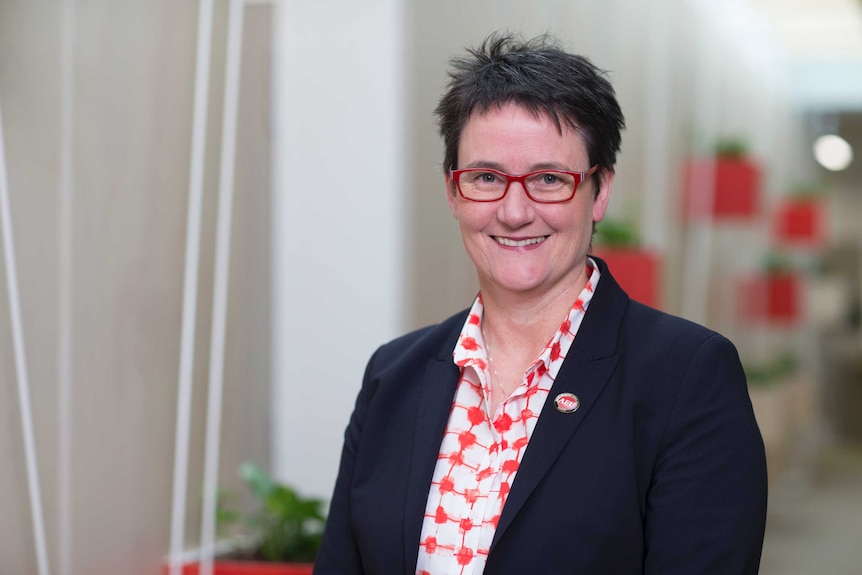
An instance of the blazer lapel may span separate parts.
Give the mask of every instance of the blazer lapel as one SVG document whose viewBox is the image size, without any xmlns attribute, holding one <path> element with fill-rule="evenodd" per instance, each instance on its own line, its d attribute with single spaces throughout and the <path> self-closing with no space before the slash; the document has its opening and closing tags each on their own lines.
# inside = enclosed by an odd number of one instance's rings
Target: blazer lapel
<svg viewBox="0 0 862 575">
<path fill-rule="evenodd" d="M 602 276 L 579 331 L 559 372 L 534 430 L 503 509 L 490 550 L 491 552 L 539 483 L 548 472 L 601 394 L 617 364 L 616 342 L 619 326 L 629 299 L 610 275 L 603 263 L 598 259 Z M 565 414 L 555 410 L 554 399 L 559 393 L 574 393 L 580 399 L 580 408 L 573 413 Z"/>
<path fill-rule="evenodd" d="M 420 536 L 429 489 L 460 373 L 452 358 L 452 353 L 463 325 L 462 320 L 436 356 L 428 361 L 422 374 L 415 419 L 414 438 L 410 461 L 404 516 L 405 573 L 414 574 L 418 557 Z"/>
</svg>

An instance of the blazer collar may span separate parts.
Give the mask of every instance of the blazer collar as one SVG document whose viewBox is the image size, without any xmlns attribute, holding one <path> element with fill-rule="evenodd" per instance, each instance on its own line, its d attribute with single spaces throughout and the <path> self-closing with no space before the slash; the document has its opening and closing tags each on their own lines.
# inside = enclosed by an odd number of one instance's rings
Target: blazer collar
<svg viewBox="0 0 862 575">
<path fill-rule="evenodd" d="M 411 453 L 405 505 L 404 543 L 405 547 L 405 573 L 414 573 L 418 557 L 419 543 L 427 498 L 442 439 L 444 434 L 461 370 L 454 363 L 452 354 L 467 316 L 467 310 L 455 317 L 461 319 L 452 322 L 451 332 L 437 352 L 422 368 L 420 387 L 415 413 L 414 440 Z"/>
<path fill-rule="evenodd" d="M 546 405 L 533 433 L 504 508 L 491 547 L 491 551 L 543 477 L 550 469 L 601 393 L 617 363 L 616 347 L 620 324 L 629 300 L 600 259 L 594 257 L 602 275 L 577 335 L 551 389 L 548 402 L 562 392 L 574 393 L 580 400 L 580 408 L 572 414 L 563 414 Z M 421 531 L 430 483 L 456 389 L 460 371 L 453 361 L 452 354 L 467 315 L 466 309 L 450 324 L 451 330 L 444 343 L 421 369 L 420 389 L 415 413 L 414 440 L 411 454 L 405 501 L 404 543 L 405 547 L 405 573 L 413 573 L 417 562 Z"/>
<path fill-rule="evenodd" d="M 548 472 L 600 396 L 617 364 L 617 339 L 623 315 L 630 300 L 611 275 L 603 261 L 595 257 L 602 275 L 575 339 L 550 391 L 548 398 L 531 437 L 500 518 L 491 547 L 491 552 L 539 483 Z M 561 413 L 554 408 L 553 401 L 560 393 L 573 393 L 580 399 L 580 408 L 573 413 Z"/>
</svg>

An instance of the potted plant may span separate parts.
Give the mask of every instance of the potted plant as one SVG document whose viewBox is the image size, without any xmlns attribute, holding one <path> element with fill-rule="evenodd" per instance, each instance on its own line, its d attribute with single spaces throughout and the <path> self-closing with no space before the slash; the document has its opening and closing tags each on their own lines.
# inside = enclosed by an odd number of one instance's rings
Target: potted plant
<svg viewBox="0 0 862 575">
<path fill-rule="evenodd" d="M 747 381 L 750 388 L 760 388 L 772 385 L 786 379 L 797 371 L 798 367 L 798 360 L 795 354 L 789 350 L 786 350 L 776 355 L 771 361 L 754 364 L 746 362 L 744 366 Z"/>
<path fill-rule="evenodd" d="M 738 309 L 741 321 L 746 322 L 764 321 L 770 323 L 791 323 L 798 319 L 800 312 L 801 286 L 801 277 L 788 258 L 779 254 L 771 254 L 765 259 L 763 272 L 742 278 L 739 288 L 739 304 Z"/>
<path fill-rule="evenodd" d="M 641 247 L 639 235 L 630 221 L 606 218 L 597 224 L 592 253 L 604 260 L 608 265 L 615 279 L 631 298 L 656 308 L 659 303 L 659 259 L 657 255 Z"/>
<path fill-rule="evenodd" d="M 688 216 L 694 218 L 712 218 L 716 219 L 747 218 L 755 216 L 759 208 L 760 168 L 749 156 L 746 144 L 741 138 L 719 140 L 709 158 L 691 159 L 686 163 L 685 176 L 685 209 Z M 707 196 L 712 190 L 712 197 Z"/>
<path fill-rule="evenodd" d="M 234 551 L 214 562 L 213 575 L 311 575 L 316 554 L 321 542 L 325 519 L 322 500 L 302 497 L 290 486 L 276 481 L 263 469 L 251 463 L 245 463 L 240 466 L 240 474 L 256 501 L 256 508 L 250 513 L 242 513 L 228 506 L 229 497 L 220 496 L 217 512 L 218 531 L 222 533 L 229 531 Z M 195 563 L 183 567 L 182 575 L 199 575 L 199 565 Z"/>
<path fill-rule="evenodd" d="M 824 239 L 825 219 L 823 196 L 820 189 L 814 186 L 804 186 L 798 188 L 786 198 L 780 201 L 776 208 L 774 216 L 773 233 L 776 242 L 781 245 L 797 247 L 817 247 L 821 245 Z"/>
</svg>

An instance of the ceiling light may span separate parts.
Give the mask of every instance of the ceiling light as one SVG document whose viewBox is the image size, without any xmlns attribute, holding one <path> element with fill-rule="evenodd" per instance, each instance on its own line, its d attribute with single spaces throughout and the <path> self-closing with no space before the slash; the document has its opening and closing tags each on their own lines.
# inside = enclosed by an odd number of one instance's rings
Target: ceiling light
<svg viewBox="0 0 862 575">
<path fill-rule="evenodd" d="M 840 171 L 846 169 L 852 161 L 853 157 L 853 152 L 852 148 L 848 142 L 842 138 L 836 135 L 831 134 L 818 137 L 813 146 L 814 155 L 818 163 L 828 170 L 835 171 Z"/>
</svg>

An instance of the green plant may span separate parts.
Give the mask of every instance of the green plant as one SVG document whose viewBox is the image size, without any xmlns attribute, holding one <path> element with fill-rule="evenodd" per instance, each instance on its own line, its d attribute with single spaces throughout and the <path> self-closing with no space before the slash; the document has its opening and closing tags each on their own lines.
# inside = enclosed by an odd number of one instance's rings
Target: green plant
<svg viewBox="0 0 862 575">
<path fill-rule="evenodd" d="M 606 218 L 596 225 L 595 244 L 607 247 L 637 247 L 640 243 L 639 235 L 634 226 L 629 221 Z"/>
<path fill-rule="evenodd" d="M 245 558 L 269 562 L 313 562 L 321 542 L 325 519 L 322 509 L 324 502 L 319 499 L 301 497 L 291 486 L 277 482 L 263 469 L 251 463 L 244 463 L 240 466 L 239 473 L 257 502 L 256 509 L 244 516 L 248 538 L 252 545 L 239 545 L 246 550 L 240 554 Z M 219 516 L 222 528 L 238 521 L 242 515 L 224 508 L 225 502 L 220 501 Z"/>
<path fill-rule="evenodd" d="M 725 138 L 718 141 L 715 146 L 715 152 L 718 157 L 729 158 L 741 158 L 747 155 L 748 147 L 744 139 L 737 137 L 735 138 Z"/>
<path fill-rule="evenodd" d="M 826 193 L 826 192 L 822 184 L 818 184 L 814 182 L 798 182 L 791 186 L 788 196 L 789 199 L 798 200 L 812 200 L 822 198 Z"/>
<path fill-rule="evenodd" d="M 790 350 L 786 350 L 770 361 L 757 364 L 752 364 L 748 363 L 744 365 L 744 369 L 749 386 L 760 386 L 772 384 L 782 380 L 796 372 L 798 369 L 798 359 L 794 353 Z"/>
<path fill-rule="evenodd" d="M 762 261 L 762 267 L 767 274 L 773 275 L 777 275 L 790 272 L 794 269 L 793 261 L 787 254 L 775 252 L 769 252 L 764 257 Z"/>
</svg>

